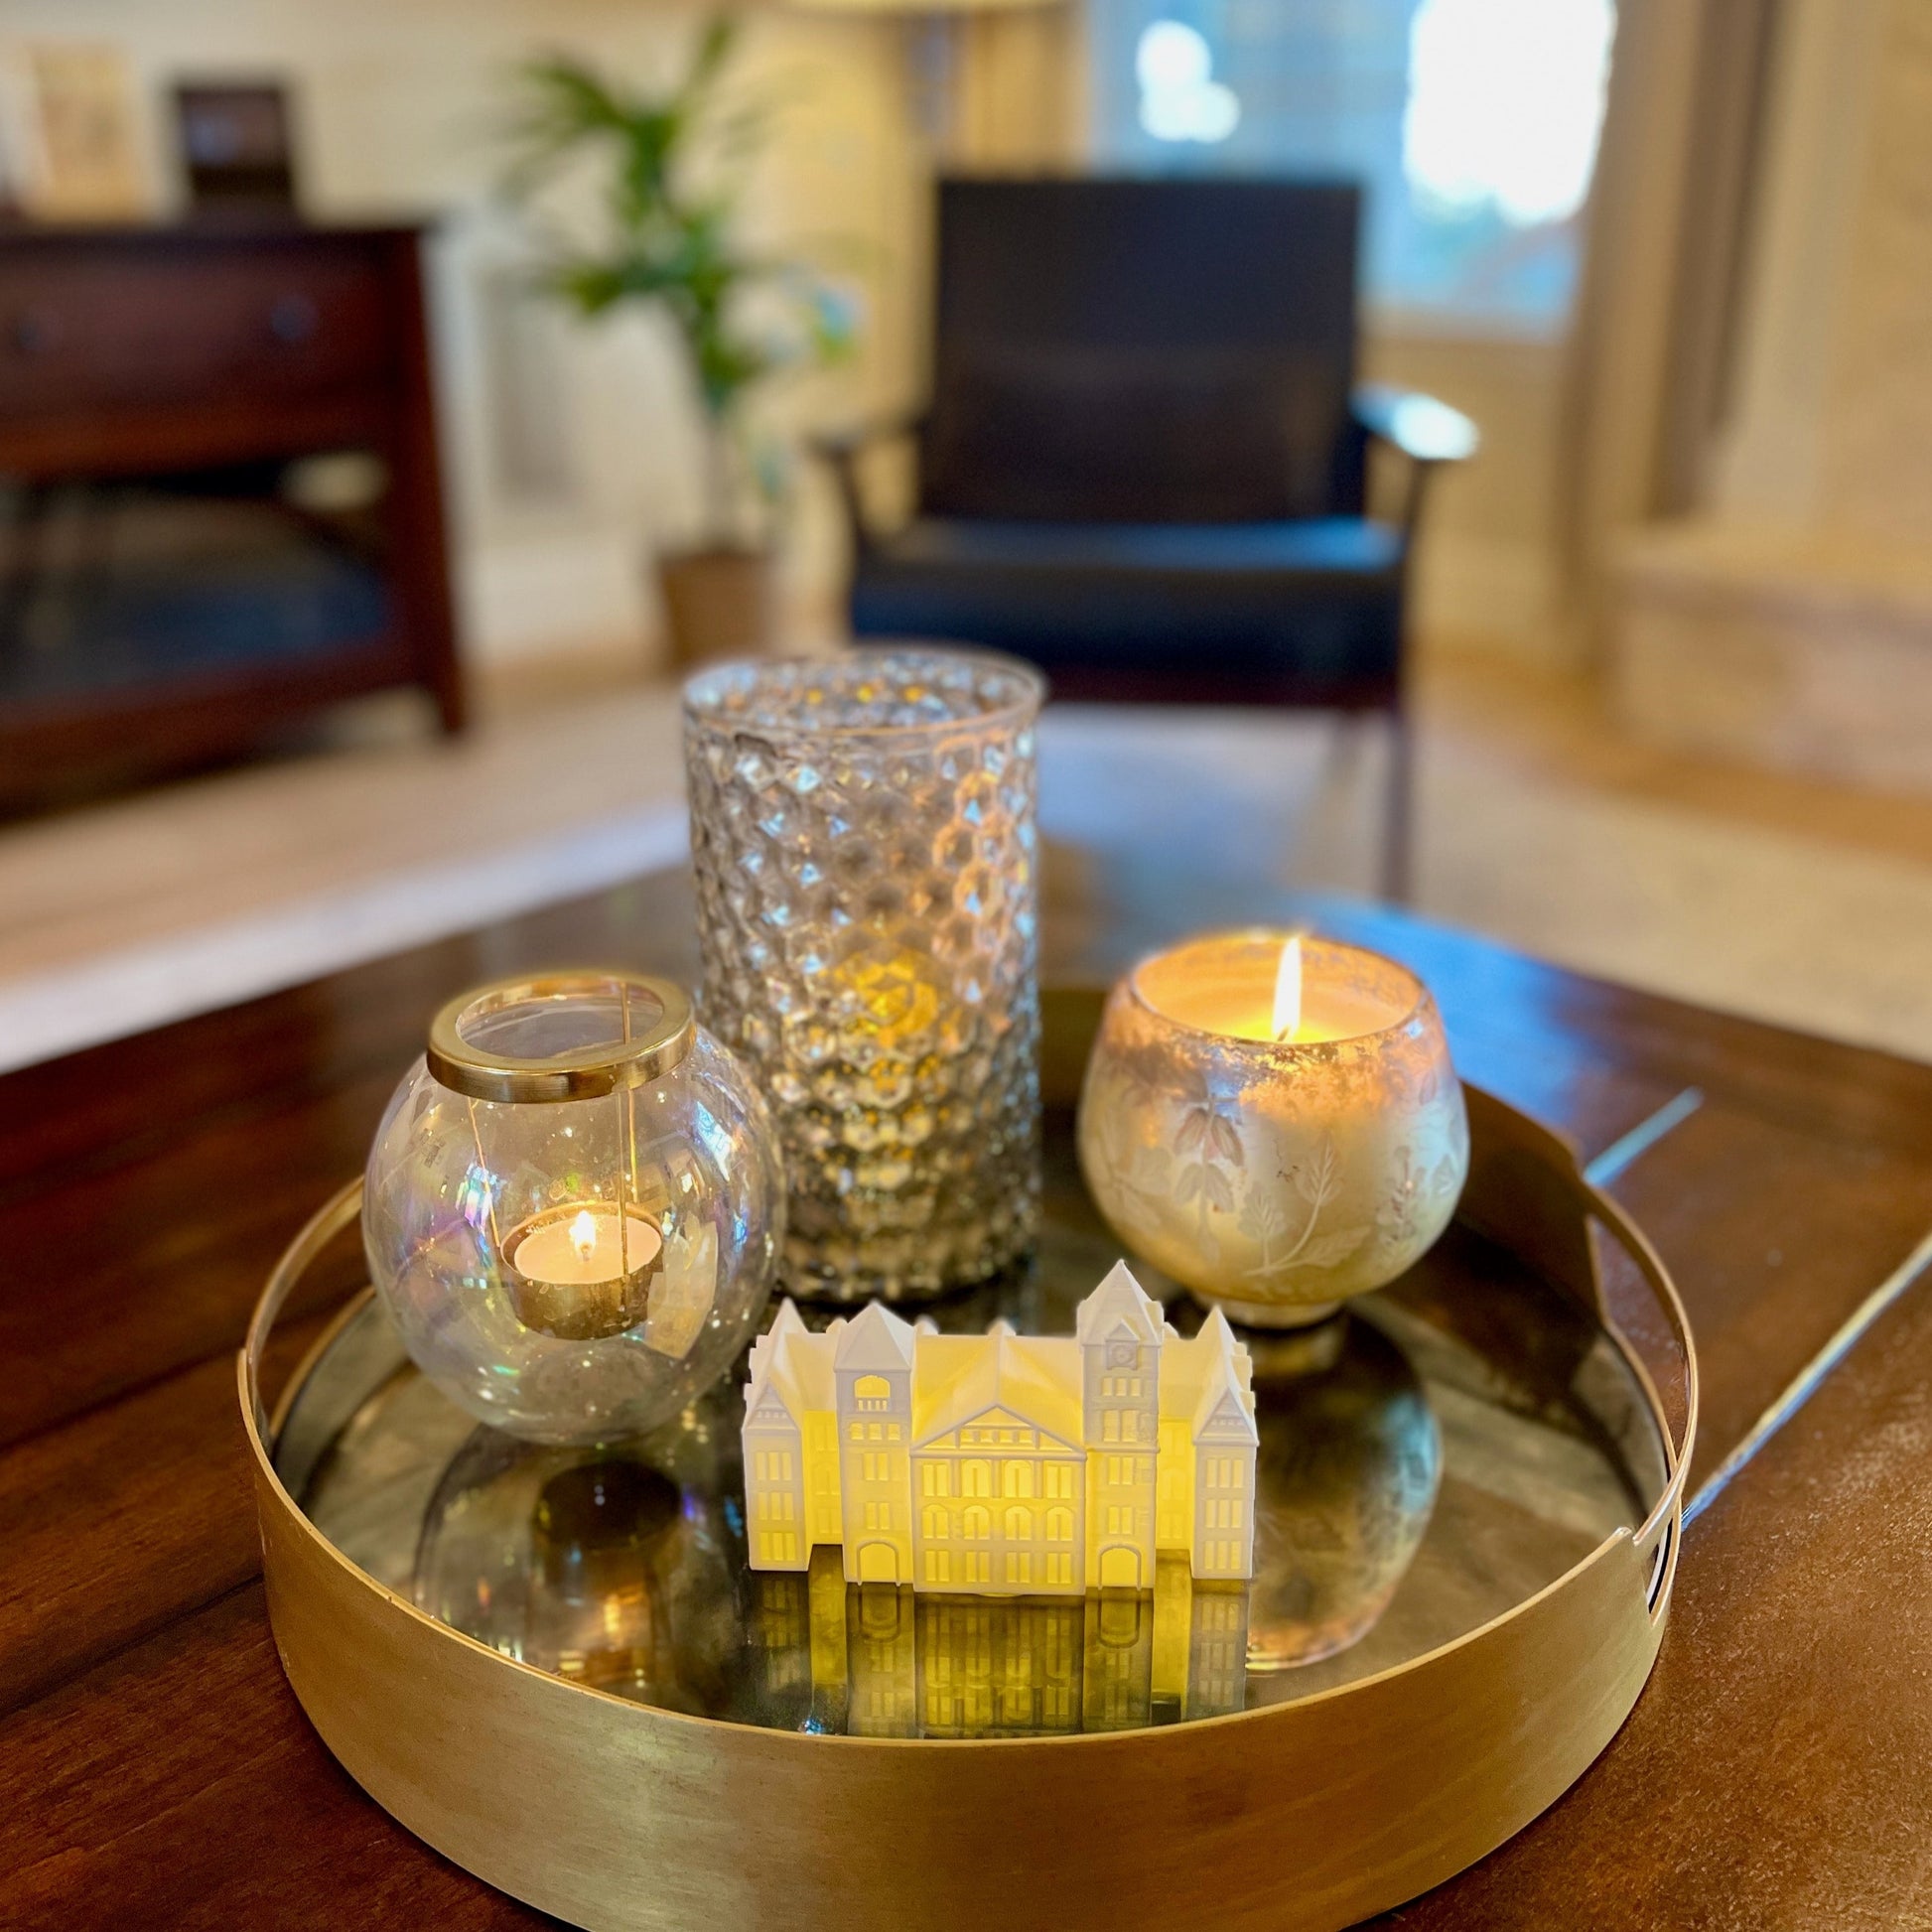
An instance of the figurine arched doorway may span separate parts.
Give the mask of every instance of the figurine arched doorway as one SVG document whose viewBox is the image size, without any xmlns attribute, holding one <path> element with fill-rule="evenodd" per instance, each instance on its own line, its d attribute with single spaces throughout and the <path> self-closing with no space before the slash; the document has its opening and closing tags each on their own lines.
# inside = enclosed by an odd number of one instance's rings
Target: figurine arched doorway
<svg viewBox="0 0 1932 1932">
<path fill-rule="evenodd" d="M 1099 1582 L 1102 1588 L 1139 1588 L 1141 1582 L 1139 1553 L 1130 1548 L 1116 1546 L 1103 1552 L 1101 1557 Z"/>
<path fill-rule="evenodd" d="M 897 1550 L 890 1542 L 876 1541 L 862 1546 L 859 1552 L 859 1581 L 863 1583 L 878 1582 L 896 1584 L 899 1581 Z"/>
</svg>

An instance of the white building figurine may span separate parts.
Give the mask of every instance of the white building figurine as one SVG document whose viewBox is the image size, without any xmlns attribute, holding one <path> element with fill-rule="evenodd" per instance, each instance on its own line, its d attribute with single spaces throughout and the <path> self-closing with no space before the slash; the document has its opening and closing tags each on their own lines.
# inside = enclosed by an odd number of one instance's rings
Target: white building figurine
<svg viewBox="0 0 1932 1932">
<path fill-rule="evenodd" d="M 925 1318 L 911 1325 L 877 1303 L 815 1335 L 788 1300 L 752 1352 L 743 1437 L 751 1562 L 755 1570 L 805 1571 L 814 1544 L 843 1544 L 845 1578 L 951 1592 L 1005 1595 L 1154 1587 L 1157 1551 L 1185 1552 L 1196 1581 L 1241 1581 L 1252 1576 L 1257 1436 L 1250 1356 L 1217 1310 L 1190 1340 L 1181 1338 L 1122 1264 L 1079 1306 L 1073 1337 L 1022 1337 L 1002 1320 L 983 1336 L 939 1334 Z"/>
</svg>

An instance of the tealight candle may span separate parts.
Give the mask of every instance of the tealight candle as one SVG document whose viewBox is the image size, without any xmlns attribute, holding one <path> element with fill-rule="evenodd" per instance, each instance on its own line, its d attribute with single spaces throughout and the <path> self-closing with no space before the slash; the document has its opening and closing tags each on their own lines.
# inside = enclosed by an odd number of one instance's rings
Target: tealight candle
<svg viewBox="0 0 1932 1932">
<path fill-rule="evenodd" d="M 639 1210 L 597 1202 L 569 1202 L 534 1215 L 506 1236 L 503 1244 L 506 1278 L 519 1318 L 527 1326 L 563 1339 L 589 1339 L 620 1332 L 644 1318 L 663 1244 L 658 1225 Z"/>
<path fill-rule="evenodd" d="M 1435 1003 L 1407 969 L 1366 950 L 1272 930 L 1196 937 L 1142 963 L 1112 993 L 1088 1069 L 1078 1125 L 1081 1162 L 1095 1202 L 1133 1251 L 1244 1323 L 1291 1326 L 1325 1317 L 1347 1297 L 1381 1286 L 1411 1266 L 1448 1225 L 1467 1172 L 1467 1120 Z"/>
</svg>

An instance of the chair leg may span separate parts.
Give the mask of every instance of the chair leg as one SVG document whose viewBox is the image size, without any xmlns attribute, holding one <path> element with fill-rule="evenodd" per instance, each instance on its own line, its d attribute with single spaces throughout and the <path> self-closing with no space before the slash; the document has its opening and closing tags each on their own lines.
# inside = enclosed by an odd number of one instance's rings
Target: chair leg
<svg viewBox="0 0 1932 1932">
<path fill-rule="evenodd" d="M 1407 904 L 1412 885 L 1412 843 L 1414 743 L 1411 727 L 1405 712 L 1397 708 L 1389 713 L 1388 769 L 1382 832 L 1382 892 L 1392 903 Z"/>
</svg>

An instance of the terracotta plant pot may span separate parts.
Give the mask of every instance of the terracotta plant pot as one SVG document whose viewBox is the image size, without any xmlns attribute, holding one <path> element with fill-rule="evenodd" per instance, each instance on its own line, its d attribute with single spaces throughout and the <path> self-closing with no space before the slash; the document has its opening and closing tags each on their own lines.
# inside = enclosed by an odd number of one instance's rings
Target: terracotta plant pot
<svg viewBox="0 0 1932 1932">
<path fill-rule="evenodd" d="M 776 559 L 772 550 L 719 546 L 659 554 L 657 566 L 673 665 L 682 668 L 712 659 L 761 655 L 775 649 L 778 631 Z"/>
</svg>

